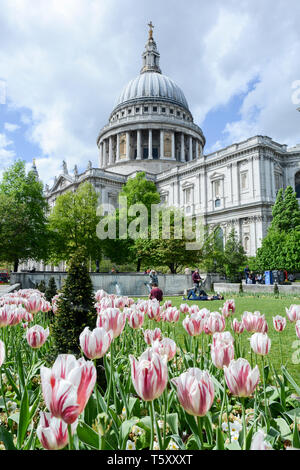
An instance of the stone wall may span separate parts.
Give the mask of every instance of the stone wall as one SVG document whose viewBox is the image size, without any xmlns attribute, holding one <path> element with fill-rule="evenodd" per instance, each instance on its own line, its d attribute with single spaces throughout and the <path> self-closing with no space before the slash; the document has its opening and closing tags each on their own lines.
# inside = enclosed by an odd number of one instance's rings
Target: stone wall
<svg viewBox="0 0 300 470">
<path fill-rule="evenodd" d="M 248 293 L 254 293 L 258 294 L 263 293 L 268 293 L 272 294 L 274 291 L 274 285 L 264 285 L 256 284 L 252 285 L 247 284 L 243 284 L 243 292 Z M 240 284 L 238 283 L 227 283 L 214 283 L 214 291 L 220 293 L 238 293 Z M 278 285 L 279 293 L 282 294 L 291 295 L 296 294 L 300 295 L 300 283 L 288 285 Z"/>
<path fill-rule="evenodd" d="M 144 295 L 148 295 L 148 290 L 144 283 L 149 282 L 149 276 L 137 273 L 120 273 L 116 274 L 102 273 L 90 273 L 95 292 L 101 288 L 112 294 L 136 296 Z M 48 284 L 50 277 L 54 277 L 58 289 L 62 288 L 62 284 L 67 275 L 65 272 L 20 272 L 11 274 L 11 284 L 20 283 L 23 289 L 28 288 L 32 288 L 43 280 Z M 164 295 L 183 295 L 184 291 L 193 286 L 191 276 L 182 274 L 167 274 L 163 275 L 158 275 L 159 286 L 163 291 Z"/>
</svg>

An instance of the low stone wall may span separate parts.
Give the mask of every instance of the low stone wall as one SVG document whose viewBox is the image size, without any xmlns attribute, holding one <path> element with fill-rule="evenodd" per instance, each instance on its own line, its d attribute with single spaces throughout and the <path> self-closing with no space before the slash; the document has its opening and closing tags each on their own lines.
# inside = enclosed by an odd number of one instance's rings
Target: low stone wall
<svg viewBox="0 0 300 470">
<path fill-rule="evenodd" d="M 90 273 L 91 278 L 95 292 L 96 290 L 103 289 L 109 293 L 133 296 L 148 295 L 149 292 L 145 284 L 149 281 L 149 276 L 137 273 L 120 273 L 116 274 L 104 273 Z M 54 277 L 58 290 L 62 287 L 63 282 L 67 275 L 65 272 L 19 272 L 17 273 L 11 273 L 11 284 L 20 283 L 23 289 L 32 288 L 43 280 L 48 284 L 50 277 Z M 159 286 L 165 295 L 183 295 L 184 291 L 191 288 L 193 285 L 191 275 L 177 274 L 167 274 L 163 275 L 158 275 Z"/>
<path fill-rule="evenodd" d="M 274 291 L 274 285 L 254 284 L 243 284 L 243 292 L 248 293 L 257 293 L 255 294 L 264 293 L 268 293 L 272 294 Z M 214 283 L 214 291 L 220 293 L 238 293 L 240 284 L 238 283 Z M 296 284 L 286 285 L 278 285 L 279 293 L 289 295 L 296 294 L 300 294 L 300 284 Z"/>
</svg>

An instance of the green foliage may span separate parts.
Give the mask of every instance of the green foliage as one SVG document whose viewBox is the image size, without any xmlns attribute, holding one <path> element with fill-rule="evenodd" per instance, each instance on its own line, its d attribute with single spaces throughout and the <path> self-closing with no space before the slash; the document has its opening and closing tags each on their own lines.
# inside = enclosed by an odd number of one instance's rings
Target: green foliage
<svg viewBox="0 0 300 470">
<path fill-rule="evenodd" d="M 37 287 L 40 292 L 45 293 L 46 291 L 46 284 L 44 280 L 42 280 L 38 285 Z"/>
<path fill-rule="evenodd" d="M 285 269 L 289 271 L 298 271 L 300 268 L 300 211 L 296 195 L 289 185 L 284 192 L 283 189 L 279 190 L 274 207 L 272 211 L 273 219 L 267 235 L 264 239 L 261 247 L 257 252 L 257 265 L 262 270 Z"/>
<path fill-rule="evenodd" d="M 215 229 L 209 232 L 209 228 L 205 228 L 205 234 L 203 247 L 202 252 L 202 259 L 200 265 L 203 270 L 207 272 L 222 273 L 223 271 L 223 262 L 224 254 L 223 241 L 220 235 L 220 227 L 216 227 Z"/>
<path fill-rule="evenodd" d="M 96 316 L 94 293 L 92 283 L 89 275 L 84 250 L 79 250 L 73 256 L 70 261 L 67 278 L 61 291 L 62 294 L 58 301 L 58 310 L 56 314 L 52 328 L 52 333 L 54 341 L 54 346 L 55 354 L 68 353 L 78 355 L 80 352 L 79 337 L 84 328 L 89 325 L 90 329 L 95 329 Z"/>
<path fill-rule="evenodd" d="M 49 217 L 49 225 L 51 232 L 51 260 L 56 263 L 68 260 L 77 249 L 81 249 L 84 253 L 86 258 L 101 259 L 101 242 L 97 236 L 96 229 L 100 218 L 97 214 L 98 198 L 94 187 L 89 183 L 85 183 L 79 186 L 77 192 L 68 191 L 57 198 L 56 203 Z"/>
<path fill-rule="evenodd" d="M 243 269 L 243 265 L 246 263 L 247 259 L 244 249 L 242 245 L 238 240 L 236 233 L 234 229 L 232 229 L 227 240 L 224 251 L 223 263 L 224 269 L 224 273 L 230 281 L 234 281 L 239 280 Z"/>
<path fill-rule="evenodd" d="M 46 214 L 48 209 L 48 205 L 43 194 L 43 184 L 37 180 L 35 173 L 31 171 L 26 174 L 25 166 L 25 162 L 19 160 L 5 171 L 0 186 L 0 260 L 14 264 L 14 270 L 16 270 L 20 260 L 26 260 L 30 258 L 37 260 L 47 258 L 47 252 L 49 236 L 47 228 L 47 221 Z"/>
<path fill-rule="evenodd" d="M 51 302 L 51 301 L 56 294 L 57 296 L 57 288 L 54 276 L 49 279 L 48 285 L 45 292 L 45 296 L 47 301 Z"/>
</svg>

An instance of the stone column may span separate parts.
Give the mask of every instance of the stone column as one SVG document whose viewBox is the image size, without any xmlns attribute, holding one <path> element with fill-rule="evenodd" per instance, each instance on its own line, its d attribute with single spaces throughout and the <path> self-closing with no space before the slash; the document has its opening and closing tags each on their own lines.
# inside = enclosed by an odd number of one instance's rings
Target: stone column
<svg viewBox="0 0 300 470">
<path fill-rule="evenodd" d="M 104 165 L 103 164 L 103 143 L 101 140 L 99 147 L 100 147 L 99 150 L 99 165 L 101 169 Z"/>
<path fill-rule="evenodd" d="M 141 160 L 142 156 L 141 138 L 141 130 L 137 130 L 137 160 Z"/>
<path fill-rule="evenodd" d="M 267 158 L 265 158 L 265 185 L 266 195 L 266 199 L 268 202 L 271 198 L 271 176 L 270 165 L 271 163 L 269 159 Z"/>
<path fill-rule="evenodd" d="M 110 135 L 109 140 L 109 165 L 112 165 L 113 163 L 113 151 L 112 142 L 112 138 Z"/>
<path fill-rule="evenodd" d="M 196 159 L 199 159 L 200 155 L 199 154 L 199 142 L 200 141 L 196 140 Z"/>
<path fill-rule="evenodd" d="M 172 135 L 171 139 L 172 137 L 172 157 L 170 157 L 174 160 L 176 160 L 175 149 L 175 132 L 172 132 L 171 137 Z"/>
<path fill-rule="evenodd" d="M 270 160 L 270 164 L 271 178 L 271 197 L 274 201 L 276 199 L 276 195 L 275 178 L 275 170 L 274 172 L 275 165 L 273 160 Z"/>
<path fill-rule="evenodd" d="M 259 155 L 256 155 L 253 159 L 253 171 L 254 179 L 253 177 L 254 185 L 254 199 L 257 200 L 261 200 L 262 198 L 262 188 L 261 167 L 261 159 Z"/>
<path fill-rule="evenodd" d="M 103 166 L 106 167 L 107 165 L 107 143 L 105 138 L 103 141 Z"/>
<path fill-rule="evenodd" d="M 130 160 L 130 133 L 128 132 L 126 132 L 126 159 L 129 160 Z"/>
<path fill-rule="evenodd" d="M 163 159 L 164 157 L 164 132 L 162 129 L 160 132 L 160 159 Z"/>
<path fill-rule="evenodd" d="M 192 161 L 193 159 L 193 140 L 192 136 L 189 136 L 189 161 Z"/>
<path fill-rule="evenodd" d="M 118 132 L 117 136 L 116 151 L 116 161 L 117 163 L 120 159 L 120 135 Z"/>
<path fill-rule="evenodd" d="M 234 205 L 240 205 L 240 179 L 238 163 L 236 162 L 235 161 L 232 165 L 232 181 L 233 185 Z"/>
<path fill-rule="evenodd" d="M 153 159 L 152 146 L 152 131 L 153 130 L 149 129 L 148 146 L 148 159 Z"/>
<path fill-rule="evenodd" d="M 185 162 L 185 144 L 184 133 L 182 133 L 181 136 L 181 162 Z"/>
</svg>

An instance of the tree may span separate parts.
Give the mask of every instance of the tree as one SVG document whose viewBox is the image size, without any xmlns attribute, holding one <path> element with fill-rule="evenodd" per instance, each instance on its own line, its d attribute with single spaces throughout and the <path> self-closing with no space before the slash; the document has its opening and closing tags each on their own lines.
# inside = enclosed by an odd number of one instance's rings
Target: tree
<svg viewBox="0 0 300 470">
<path fill-rule="evenodd" d="M 25 162 L 19 160 L 5 171 L 0 186 L 0 260 L 14 264 L 14 271 L 17 271 L 20 260 L 34 259 L 37 260 L 47 258 L 47 252 L 49 237 L 49 233 L 47 229 L 47 216 L 48 205 L 43 193 L 43 184 L 37 178 L 36 174 L 30 170 L 26 175 Z"/>
<path fill-rule="evenodd" d="M 120 263 L 137 262 L 137 271 L 140 271 L 141 260 L 139 253 L 135 248 L 137 240 L 132 238 L 128 230 L 135 217 L 131 213 L 130 208 L 137 204 L 142 204 L 147 210 L 147 219 L 149 226 L 151 223 L 151 204 L 159 204 L 160 200 L 160 196 L 154 183 L 146 179 L 145 172 L 140 172 L 133 178 L 129 178 L 127 182 L 123 187 L 119 195 L 119 203 L 123 197 L 127 199 L 127 206 L 123 208 L 118 208 L 112 215 L 107 217 L 107 221 L 112 220 L 116 225 L 116 235 L 113 239 L 109 238 L 103 240 L 103 248 L 104 252 L 114 263 Z M 127 238 L 121 238 L 119 228 L 122 224 L 126 226 L 126 234 Z"/>
<path fill-rule="evenodd" d="M 229 234 L 229 236 L 225 246 L 224 253 L 223 262 L 224 268 L 224 272 L 226 276 L 229 280 L 234 281 L 238 280 L 242 271 L 242 268 L 245 263 L 247 259 L 246 254 L 242 245 L 238 239 L 236 233 L 234 229 L 232 229 Z"/>
<path fill-rule="evenodd" d="M 262 270 L 270 270 L 285 269 L 289 271 L 298 271 L 300 266 L 300 210 L 296 195 L 291 186 L 288 186 L 285 191 L 281 188 L 278 192 L 275 204 L 272 210 L 273 219 L 268 231 L 267 236 L 263 239 L 261 248 L 257 249 L 257 261 L 258 267 Z"/>
<path fill-rule="evenodd" d="M 98 198 L 94 188 L 90 183 L 85 183 L 79 186 L 76 192 L 69 191 L 61 195 L 57 198 L 56 203 L 49 217 L 49 228 L 51 232 L 51 258 L 52 262 L 68 261 L 77 250 L 81 249 L 87 259 L 91 258 L 95 260 L 101 258 L 101 242 L 97 236 L 96 229 L 100 218 L 97 214 Z"/>
<path fill-rule="evenodd" d="M 52 333 L 54 341 L 54 350 L 55 354 L 68 353 L 78 355 L 80 354 L 79 337 L 84 328 L 87 326 L 94 330 L 97 316 L 96 310 L 94 306 L 95 302 L 93 286 L 88 271 L 85 250 L 79 250 L 74 253 L 70 261 L 67 278 L 66 278 L 57 303 L 57 310 L 52 328 Z"/>
<path fill-rule="evenodd" d="M 45 292 L 45 297 L 47 301 L 51 302 L 54 296 L 57 295 L 57 288 L 54 276 L 49 279 L 48 285 Z"/>
<path fill-rule="evenodd" d="M 209 226 L 205 228 L 205 234 L 203 247 L 202 252 L 202 257 L 201 266 L 206 272 L 211 273 L 218 273 L 223 272 L 223 262 L 224 254 L 223 237 L 219 227 L 217 226 L 213 230 L 209 230 Z"/>
</svg>

